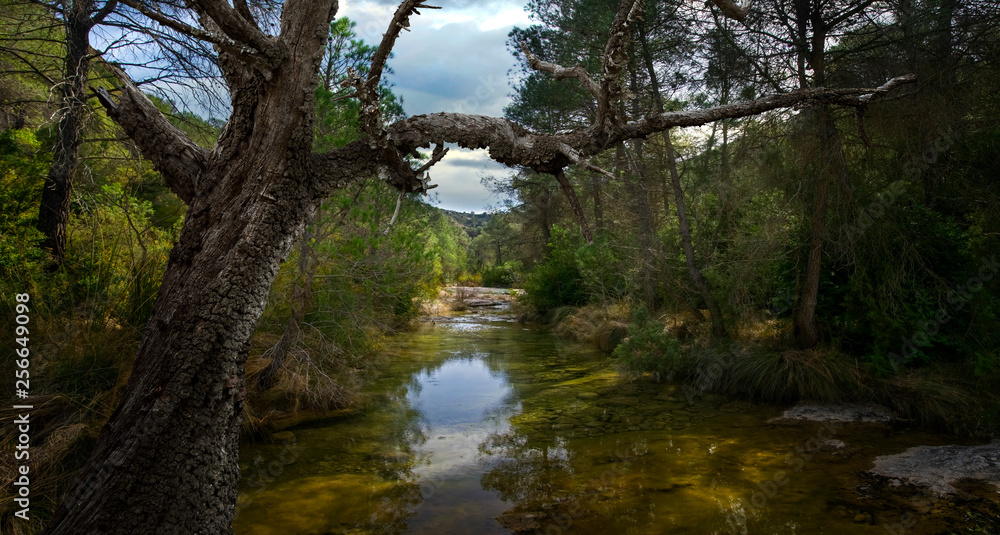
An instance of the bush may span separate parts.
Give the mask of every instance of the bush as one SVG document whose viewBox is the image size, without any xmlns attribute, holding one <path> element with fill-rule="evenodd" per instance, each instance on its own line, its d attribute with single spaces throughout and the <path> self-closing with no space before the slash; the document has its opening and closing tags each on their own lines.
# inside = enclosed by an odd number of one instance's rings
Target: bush
<svg viewBox="0 0 1000 535">
<path fill-rule="evenodd" d="M 522 265 L 520 261 L 506 261 L 499 266 L 493 266 L 484 270 L 482 274 L 481 284 L 486 287 L 507 288 L 513 287 L 520 282 Z"/>
<path fill-rule="evenodd" d="M 560 306 L 581 306 L 587 301 L 582 278 L 576 262 L 576 248 L 575 240 L 567 230 L 553 226 L 552 236 L 549 246 L 549 254 L 545 261 L 536 265 L 525 281 L 526 295 L 522 298 L 526 304 L 534 308 L 540 313 L 544 314 Z"/>
<path fill-rule="evenodd" d="M 651 317 L 645 307 L 640 307 L 635 311 L 633 322 L 628 328 L 628 336 L 612 351 L 612 358 L 616 360 L 621 370 L 625 373 L 634 375 L 651 374 L 654 380 L 670 380 L 687 368 L 680 341 L 666 332 L 663 324 Z"/>
</svg>

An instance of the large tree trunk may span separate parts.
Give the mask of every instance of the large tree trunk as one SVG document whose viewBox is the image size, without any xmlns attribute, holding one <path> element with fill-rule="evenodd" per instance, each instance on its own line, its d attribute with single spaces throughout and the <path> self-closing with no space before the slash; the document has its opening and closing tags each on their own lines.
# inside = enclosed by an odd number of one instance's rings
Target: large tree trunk
<svg viewBox="0 0 1000 535">
<path fill-rule="evenodd" d="M 79 151 L 82 139 L 82 132 L 87 110 L 86 86 L 90 64 L 88 55 L 89 35 L 92 25 L 89 12 L 94 4 L 92 0 L 77 0 L 66 4 L 64 25 L 66 37 L 66 52 L 62 82 L 60 88 L 60 103 L 61 115 L 58 123 L 56 143 L 53 149 L 53 160 L 44 183 L 37 227 L 44 237 L 41 247 L 50 251 L 55 262 L 61 263 L 65 253 L 67 226 L 70 214 L 73 179 L 79 163 Z"/>
<path fill-rule="evenodd" d="M 295 2 L 316 22 L 292 34 L 298 47 L 289 53 L 305 56 L 267 80 L 260 73 L 221 61 L 233 94 L 233 117 L 210 155 L 187 143 L 152 113 L 151 104 L 133 87 L 127 87 L 118 104 L 106 102 L 110 114 L 143 148 L 189 206 L 181 236 L 172 251 L 157 300 L 120 405 L 103 430 L 91 458 L 45 532 L 49 534 L 230 533 L 237 499 L 239 436 L 245 390 L 244 367 L 254 329 L 279 266 L 305 221 L 315 212 L 319 200 L 306 181 L 312 142 L 312 97 L 317 79 L 312 62 L 322 49 L 329 6 Z M 175 137 L 154 138 L 168 131 Z"/>
</svg>

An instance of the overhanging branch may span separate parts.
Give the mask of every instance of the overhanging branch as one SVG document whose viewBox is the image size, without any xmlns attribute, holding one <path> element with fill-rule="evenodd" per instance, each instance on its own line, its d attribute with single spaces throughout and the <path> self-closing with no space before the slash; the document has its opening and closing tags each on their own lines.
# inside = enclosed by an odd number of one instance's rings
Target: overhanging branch
<svg viewBox="0 0 1000 535">
<path fill-rule="evenodd" d="M 834 89 L 816 88 L 772 95 L 756 100 L 704 109 L 664 113 L 629 122 L 595 133 L 584 130 L 561 134 L 542 134 L 534 133 L 511 121 L 502 118 L 452 113 L 442 113 L 414 116 L 388 127 L 389 137 L 400 153 L 408 153 L 418 148 L 448 142 L 470 149 L 487 148 L 493 160 L 511 166 L 524 166 L 540 172 L 552 173 L 569 165 L 580 162 L 621 141 L 644 137 L 676 127 L 699 126 L 723 119 L 744 117 L 782 108 L 823 104 L 833 104 L 854 107 L 866 105 L 901 85 L 914 82 L 916 76 L 908 75 L 895 78 L 877 88 Z"/>
<path fill-rule="evenodd" d="M 126 73 L 113 64 L 103 63 L 119 80 L 119 96 L 117 103 L 103 87 L 95 89 L 98 97 L 108 114 L 138 146 L 144 157 L 150 160 L 162 176 L 166 185 L 184 202 L 190 204 L 195 194 L 199 179 L 208 161 L 208 151 L 191 141 L 184 132 L 173 125 L 160 111 L 132 82 Z"/>
<path fill-rule="evenodd" d="M 596 99 L 601 98 L 601 89 L 599 84 L 593 80 L 583 67 L 579 65 L 569 68 L 563 67 L 558 64 L 542 61 L 529 50 L 526 43 L 522 41 L 522 49 L 528 61 L 531 68 L 538 71 L 551 73 L 557 81 L 568 79 L 575 79 L 579 81 L 588 92 Z"/>
</svg>

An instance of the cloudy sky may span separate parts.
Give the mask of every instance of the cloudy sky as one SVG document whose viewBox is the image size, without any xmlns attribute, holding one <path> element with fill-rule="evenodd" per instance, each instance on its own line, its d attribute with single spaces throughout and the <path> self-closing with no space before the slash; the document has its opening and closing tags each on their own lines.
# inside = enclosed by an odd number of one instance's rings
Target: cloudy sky
<svg viewBox="0 0 1000 535">
<path fill-rule="evenodd" d="M 405 112 L 410 115 L 438 112 L 458 112 L 500 116 L 512 90 L 507 74 L 517 63 L 506 47 L 507 34 L 515 26 L 526 27 L 531 22 L 524 10 L 525 0 L 427 0 L 429 5 L 441 6 L 441 10 L 420 10 L 421 15 L 411 18 L 411 31 L 402 33 L 395 46 L 395 56 L 388 62 L 394 73 L 388 77 L 397 95 L 403 96 Z M 430 193 L 437 195 L 439 207 L 453 210 L 482 212 L 490 204 L 498 204 L 500 199 L 490 194 L 480 183 L 481 175 L 506 175 L 510 169 L 490 161 L 484 151 L 470 151 L 453 147 L 445 159 L 430 170 L 433 183 L 440 185 Z M 347 17 L 358 22 L 356 31 L 365 42 L 377 46 L 399 2 L 395 0 L 341 0 L 338 17 Z"/>
</svg>

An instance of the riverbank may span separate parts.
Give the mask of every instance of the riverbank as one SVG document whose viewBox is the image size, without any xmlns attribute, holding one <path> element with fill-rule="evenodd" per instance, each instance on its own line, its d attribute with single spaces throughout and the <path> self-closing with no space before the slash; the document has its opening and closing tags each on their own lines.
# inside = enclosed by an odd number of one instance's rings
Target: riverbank
<svg viewBox="0 0 1000 535">
<path fill-rule="evenodd" d="M 977 376 L 960 364 L 941 363 L 892 371 L 878 368 L 834 347 L 801 350 L 793 349 L 789 322 L 766 317 L 744 324 L 732 339 L 723 341 L 712 339 L 708 322 L 696 320 L 692 314 L 662 314 L 636 321 L 628 304 L 619 303 L 606 306 L 560 307 L 544 317 L 522 313 L 521 321 L 542 321 L 550 325 L 555 333 L 573 340 L 590 343 L 609 353 L 621 372 L 646 381 L 677 381 L 684 385 L 686 396 L 691 399 L 707 394 L 723 394 L 734 398 L 785 404 L 803 401 L 887 406 L 905 422 L 975 438 L 1000 438 L 1000 382 L 995 375 Z"/>
</svg>

